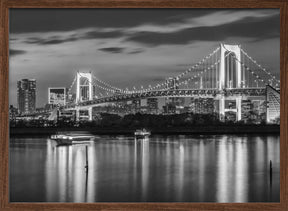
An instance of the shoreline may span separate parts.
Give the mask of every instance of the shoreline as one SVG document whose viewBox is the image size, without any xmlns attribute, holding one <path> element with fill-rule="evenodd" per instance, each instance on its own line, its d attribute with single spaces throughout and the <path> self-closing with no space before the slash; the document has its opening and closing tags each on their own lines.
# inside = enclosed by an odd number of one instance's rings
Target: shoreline
<svg viewBox="0 0 288 211">
<path fill-rule="evenodd" d="M 209 135 L 218 134 L 280 134 L 280 125 L 219 125 L 197 125 L 199 126 L 185 127 L 158 128 L 151 129 L 147 128 L 153 134 L 158 135 L 156 134 L 163 135 L 186 135 L 201 134 L 205 135 L 205 134 Z M 10 128 L 10 136 L 40 135 L 50 135 L 54 134 L 58 132 L 82 131 L 89 132 L 92 134 L 97 135 L 134 135 L 134 131 L 140 128 L 94 128 L 88 127 L 86 128 Z"/>
</svg>

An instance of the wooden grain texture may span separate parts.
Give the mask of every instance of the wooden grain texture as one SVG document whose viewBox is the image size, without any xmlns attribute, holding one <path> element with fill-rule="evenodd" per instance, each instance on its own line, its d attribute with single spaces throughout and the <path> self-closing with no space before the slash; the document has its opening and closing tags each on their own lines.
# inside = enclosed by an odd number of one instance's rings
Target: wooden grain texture
<svg viewBox="0 0 288 211">
<path fill-rule="evenodd" d="M 288 195 L 288 185 L 287 181 L 288 177 L 288 165 L 287 161 L 288 153 L 287 149 L 288 113 L 288 73 L 288 4 L 287 0 L 188 0 L 146 0 L 142 1 L 130 0 L 37 0 L 0 0 L 0 22 L 1 26 L 0 31 L 0 63 L 1 67 L 0 74 L 0 147 L 0 210 L 17 210 L 21 211 L 30 210 L 80 210 L 160 210 L 206 210 L 210 211 L 219 210 L 262 210 L 288 210 L 288 205 L 287 201 Z M 281 16 L 281 65 L 281 114 L 280 137 L 280 203 L 80 203 L 9 203 L 8 174 L 8 169 L 9 153 L 8 148 L 9 144 L 8 109 L 8 77 L 9 73 L 8 66 L 8 12 L 9 8 L 279 8 Z"/>
<path fill-rule="evenodd" d="M 280 124 L 280 199 L 281 205 L 283 202 L 283 208 L 288 211 L 288 205 L 287 201 L 288 195 L 288 182 L 287 184 L 288 173 L 287 169 L 288 169 L 287 157 L 288 157 L 287 147 L 287 143 L 288 135 L 287 137 L 288 126 L 287 122 L 288 118 L 288 73 L 287 75 L 288 67 L 288 3 L 286 2 L 280 10 L 281 15 L 280 20 L 281 31 L 280 44 L 280 58 L 281 56 L 280 63 L 280 86 L 281 90 L 280 97 L 280 119 L 281 117 Z"/>
<path fill-rule="evenodd" d="M 44 7 L 57 8 L 61 7 L 62 8 L 280 8 L 286 0 L 249 0 L 235 0 L 231 1 L 227 0 L 167 0 L 105 0 L 25 0 L 21 1 L 17 0 L 3 0 L 7 2 L 7 6 L 10 8 L 39 8 Z"/>
</svg>

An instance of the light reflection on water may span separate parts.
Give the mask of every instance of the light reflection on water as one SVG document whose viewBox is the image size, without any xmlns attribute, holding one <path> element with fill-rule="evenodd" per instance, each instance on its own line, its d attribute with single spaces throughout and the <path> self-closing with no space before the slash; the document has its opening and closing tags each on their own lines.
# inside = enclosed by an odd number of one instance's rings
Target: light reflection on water
<svg viewBox="0 0 288 211">
<path fill-rule="evenodd" d="M 69 146 L 59 146 L 53 141 L 47 138 L 11 138 L 10 149 L 10 202 L 17 202 L 163 202 L 275 202 L 279 202 L 280 188 L 279 178 L 280 150 L 280 141 L 278 135 L 266 136 L 236 136 L 232 135 L 212 136 L 153 136 L 146 140 L 136 140 L 132 137 L 120 136 L 97 136 L 94 142 Z M 273 160 L 273 176 L 271 185 L 269 174 L 269 160 Z M 85 172 L 86 156 L 86 145 L 88 150 L 89 171 Z"/>
</svg>

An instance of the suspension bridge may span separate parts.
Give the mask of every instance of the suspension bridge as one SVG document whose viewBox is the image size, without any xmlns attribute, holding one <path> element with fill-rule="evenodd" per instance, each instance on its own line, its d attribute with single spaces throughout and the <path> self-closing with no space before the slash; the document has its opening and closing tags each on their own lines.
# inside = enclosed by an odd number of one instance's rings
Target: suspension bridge
<svg viewBox="0 0 288 211">
<path fill-rule="evenodd" d="M 266 121 L 270 122 L 280 115 L 280 80 L 269 70 L 263 67 L 238 45 L 219 44 L 221 45 L 197 63 L 193 65 L 185 71 L 175 76 L 169 77 L 161 83 L 144 87 L 129 89 L 125 89 L 114 86 L 96 77 L 90 72 L 78 71 L 68 91 L 68 95 L 72 94 L 72 89 L 76 83 L 76 97 L 75 101 L 57 109 L 66 110 L 72 110 L 76 111 L 76 117 L 78 120 L 80 111 L 84 110 L 88 111 L 88 119 L 92 121 L 92 108 L 100 104 L 114 102 L 126 101 L 136 99 L 142 99 L 156 97 L 189 97 L 212 98 L 219 103 L 219 117 L 223 118 L 229 109 L 225 107 L 225 100 L 234 100 L 236 103 L 236 109 L 232 110 L 236 113 L 236 121 L 241 120 L 241 103 L 243 100 L 256 98 L 265 100 L 267 103 Z M 49 119 L 55 119 L 56 110 L 51 112 Z"/>
</svg>

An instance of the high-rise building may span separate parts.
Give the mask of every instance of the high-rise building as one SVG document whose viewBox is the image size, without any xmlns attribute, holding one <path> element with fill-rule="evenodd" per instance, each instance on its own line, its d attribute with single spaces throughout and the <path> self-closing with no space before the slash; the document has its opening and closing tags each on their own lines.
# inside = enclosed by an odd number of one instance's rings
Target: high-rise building
<svg viewBox="0 0 288 211">
<path fill-rule="evenodd" d="M 279 123 L 280 119 L 280 92 L 272 87 L 271 86 L 267 86 L 267 91 L 266 95 L 267 105 L 266 122 L 269 123 Z"/>
<path fill-rule="evenodd" d="M 141 111 L 141 100 L 139 99 L 134 99 L 133 101 L 132 99 L 131 110 L 132 113 L 137 113 Z"/>
<path fill-rule="evenodd" d="M 164 112 L 165 113 L 169 114 L 173 114 L 177 112 L 177 107 L 184 107 L 184 98 L 172 97 L 168 97 L 166 98 L 165 99 L 165 106 L 163 106 Z M 172 77 L 168 77 L 170 78 L 166 79 L 166 89 L 172 90 L 176 90 L 180 88 L 179 87 L 178 82 L 179 84 L 179 80 L 176 76 L 176 78 Z"/>
<path fill-rule="evenodd" d="M 191 103 L 190 106 L 193 113 L 202 114 L 212 114 L 214 111 L 215 105 L 214 105 L 215 103 L 213 98 L 194 98 L 196 99 L 191 99 Z"/>
<path fill-rule="evenodd" d="M 9 108 L 9 119 L 12 120 L 16 120 L 16 117 L 18 113 L 18 109 L 16 108 L 12 105 L 10 105 Z"/>
<path fill-rule="evenodd" d="M 165 104 L 163 107 L 163 113 L 168 114 L 175 114 L 176 112 L 176 106 L 172 104 Z"/>
<path fill-rule="evenodd" d="M 156 98 L 148 98 L 147 100 L 147 104 L 148 112 L 151 114 L 157 114 L 158 112 L 158 99 Z"/>
<path fill-rule="evenodd" d="M 244 122 L 248 122 L 247 121 L 252 119 L 253 103 L 252 104 L 251 100 L 242 100 L 241 105 L 241 118 Z"/>
<path fill-rule="evenodd" d="M 66 103 L 67 98 L 66 93 L 66 88 L 64 87 L 55 87 L 53 88 L 49 87 L 48 90 L 48 103 L 50 104 L 64 106 Z"/>
<path fill-rule="evenodd" d="M 34 112 L 36 107 L 36 80 L 34 79 L 23 79 L 18 81 L 17 82 L 17 102 L 20 113 L 27 113 Z"/>
<path fill-rule="evenodd" d="M 230 121 L 235 122 L 236 120 L 236 113 L 232 111 L 227 111 L 229 112 L 225 112 L 225 117 L 226 121 Z"/>
<path fill-rule="evenodd" d="M 263 101 L 260 103 L 259 110 L 259 116 L 261 117 L 259 117 L 261 122 L 264 121 L 266 121 L 267 105 L 267 101 Z"/>
</svg>

